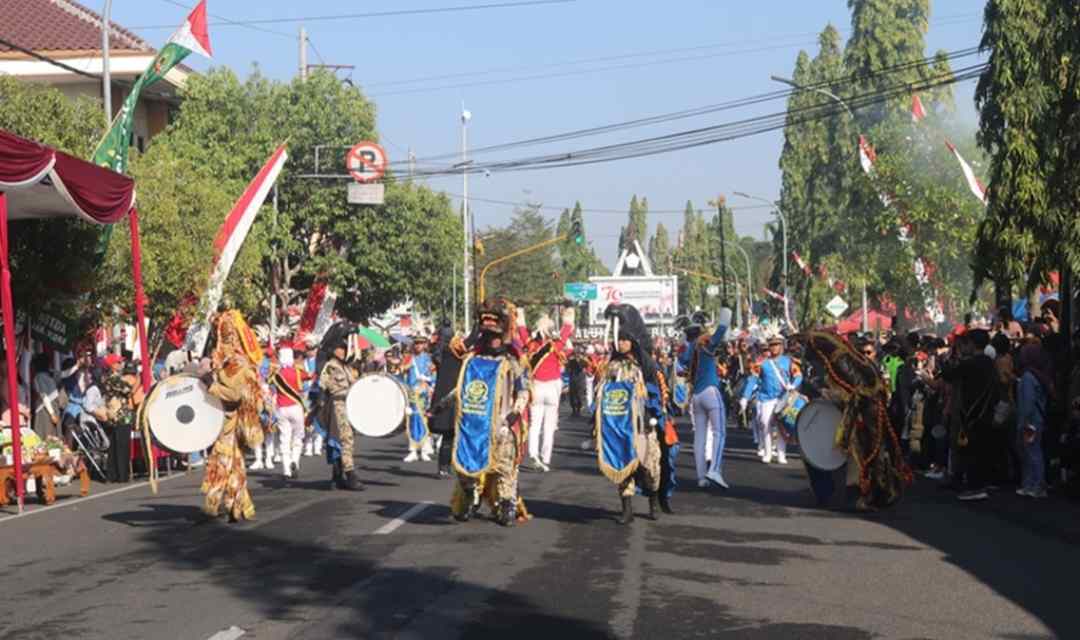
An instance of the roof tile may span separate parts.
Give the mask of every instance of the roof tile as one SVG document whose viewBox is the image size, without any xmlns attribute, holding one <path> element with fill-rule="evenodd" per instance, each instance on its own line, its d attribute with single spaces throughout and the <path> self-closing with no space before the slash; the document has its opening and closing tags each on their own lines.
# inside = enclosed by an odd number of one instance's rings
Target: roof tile
<svg viewBox="0 0 1080 640">
<path fill-rule="evenodd" d="M 72 0 L 1 0 L 0 5 L 0 38 L 34 51 L 101 50 L 101 16 Z M 121 27 L 114 22 L 110 22 L 110 49 L 147 52 L 155 51 L 150 45 L 133 33 Z M 10 47 L 0 44 L 0 52 L 13 51 Z"/>
</svg>

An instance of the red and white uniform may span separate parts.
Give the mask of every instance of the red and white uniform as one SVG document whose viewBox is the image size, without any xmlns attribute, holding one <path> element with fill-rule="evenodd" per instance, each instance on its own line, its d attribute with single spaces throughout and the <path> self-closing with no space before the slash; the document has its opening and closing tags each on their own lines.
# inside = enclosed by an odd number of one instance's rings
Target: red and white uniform
<svg viewBox="0 0 1080 640">
<path fill-rule="evenodd" d="M 528 342 L 528 352 L 532 373 L 533 391 L 530 411 L 531 425 L 529 432 L 529 454 L 535 466 L 538 460 L 545 469 L 551 462 L 554 440 L 554 435 L 558 428 L 558 412 L 562 389 L 562 371 L 567 355 L 567 348 L 574 329 L 572 321 L 563 324 L 557 339 L 535 339 Z"/>
</svg>

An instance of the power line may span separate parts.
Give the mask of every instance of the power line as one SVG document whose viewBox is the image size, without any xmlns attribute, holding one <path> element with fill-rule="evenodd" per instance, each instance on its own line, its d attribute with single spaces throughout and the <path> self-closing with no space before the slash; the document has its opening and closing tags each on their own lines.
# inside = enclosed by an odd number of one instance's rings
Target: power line
<svg viewBox="0 0 1080 640">
<path fill-rule="evenodd" d="M 221 23 L 210 23 L 211 26 L 249 26 L 268 24 L 299 23 L 402 16 L 430 14 L 440 14 L 493 9 L 512 8 L 573 3 L 578 0 L 526 0 L 518 2 L 503 2 L 445 7 L 393 10 L 374 12 L 283 18 L 273 18 L 233 20 L 212 16 L 225 21 Z M 175 25 L 159 25 L 134 26 L 132 29 L 146 30 L 175 28 Z M 162 0 L 180 6 L 184 6 L 172 0 Z"/>
<path fill-rule="evenodd" d="M 576 206 L 565 206 L 545 205 L 541 203 L 519 202 L 481 198 L 470 195 L 468 201 L 492 204 L 526 207 L 534 207 L 541 210 L 555 211 L 574 210 Z M 600 208 L 581 208 L 582 213 L 605 214 L 615 214 L 626 215 L 630 209 Z M 650 209 L 645 212 L 649 215 L 662 215 L 681 214 L 685 213 L 685 208 L 679 209 Z M 749 205 L 729 208 L 732 211 L 746 211 L 764 209 L 772 210 L 775 206 L 763 204 L 759 205 Z M 464 196 L 454 193 L 443 191 L 438 192 L 457 200 L 462 200 Z M 697 211 L 698 207 L 693 209 Z"/>
<path fill-rule="evenodd" d="M 102 76 L 81 70 L 66 64 L 55 59 L 38 53 L 30 49 L 21 46 L 0 37 L 0 44 L 8 47 L 14 50 L 81 76 L 100 81 Z"/>
<path fill-rule="evenodd" d="M 221 21 L 226 24 L 246 28 L 250 30 L 279 36 L 295 40 L 298 39 L 298 35 L 257 26 L 240 21 L 234 20 L 215 14 L 207 14 L 211 17 Z M 146 27 L 132 27 L 133 30 L 170 29 L 175 29 L 177 25 L 158 25 Z M 160 0 L 163 2 L 190 11 L 191 8 L 185 4 L 176 0 Z"/>
</svg>

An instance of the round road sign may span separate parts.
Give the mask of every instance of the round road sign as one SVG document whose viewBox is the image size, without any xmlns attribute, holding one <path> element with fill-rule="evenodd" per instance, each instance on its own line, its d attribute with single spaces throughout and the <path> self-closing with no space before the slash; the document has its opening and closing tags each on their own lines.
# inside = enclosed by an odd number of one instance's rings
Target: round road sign
<svg viewBox="0 0 1080 640">
<path fill-rule="evenodd" d="M 386 171 L 388 160 L 386 152 L 379 144 L 369 141 L 363 141 L 352 147 L 346 157 L 346 168 L 356 181 L 362 183 L 372 182 L 381 178 Z"/>
</svg>

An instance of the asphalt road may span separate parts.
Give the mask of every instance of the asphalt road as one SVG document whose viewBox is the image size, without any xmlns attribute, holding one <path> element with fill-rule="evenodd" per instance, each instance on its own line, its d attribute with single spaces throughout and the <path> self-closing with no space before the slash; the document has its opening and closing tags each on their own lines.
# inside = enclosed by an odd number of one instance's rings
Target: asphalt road
<svg viewBox="0 0 1080 640">
<path fill-rule="evenodd" d="M 388 441 L 359 440 L 366 493 L 327 491 L 328 467 L 313 458 L 305 458 L 301 480 L 285 482 L 272 472 L 253 472 L 250 483 L 258 511 L 258 521 L 235 525 L 206 520 L 200 513 L 199 472 L 168 479 L 156 497 L 144 486 L 97 497 L 61 500 L 56 508 L 0 520 L 0 573 L 5 588 L 0 607 L 0 638 L 26 640 L 52 638 L 467 638 L 830 638 L 1078 638 L 1078 545 L 1050 525 L 1030 526 L 1025 514 L 1058 507 L 998 494 L 990 504 L 966 505 L 922 482 L 894 511 L 868 516 L 814 509 L 801 463 L 766 466 L 753 458 L 747 431 L 730 431 L 725 474 L 733 486 L 729 492 L 695 487 L 686 424 L 674 515 L 648 521 L 646 499 L 636 499 L 638 518 L 629 528 L 614 523 L 618 502 L 614 487 L 597 472 L 594 455 L 579 450 L 586 426 L 564 417 L 551 473 L 523 472 L 521 486 L 535 520 L 508 530 L 484 518 L 460 525 L 449 519 L 450 481 L 434 478 L 434 463 L 403 464 L 404 436 Z"/>
</svg>

